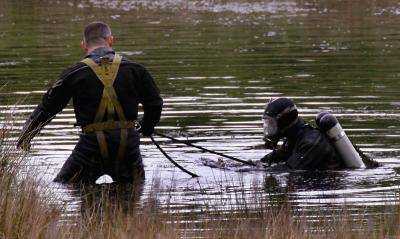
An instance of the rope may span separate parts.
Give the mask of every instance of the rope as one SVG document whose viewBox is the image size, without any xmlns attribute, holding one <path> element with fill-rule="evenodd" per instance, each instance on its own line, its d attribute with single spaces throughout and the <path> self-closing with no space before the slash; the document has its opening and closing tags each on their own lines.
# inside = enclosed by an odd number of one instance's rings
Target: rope
<svg viewBox="0 0 400 239">
<path fill-rule="evenodd" d="M 152 135 L 150 138 L 151 140 L 154 144 L 167 159 L 173 164 L 177 167 L 184 172 L 188 174 L 192 177 L 199 177 L 198 175 L 191 172 L 185 169 L 172 159 L 160 146 L 155 140 Z"/>
<path fill-rule="evenodd" d="M 207 152 L 221 156 L 247 165 L 253 166 L 257 166 L 254 162 L 242 160 L 235 157 L 230 156 L 222 153 L 207 149 L 200 146 L 195 145 L 187 141 L 177 139 L 167 135 L 160 133 L 154 133 L 157 135 L 162 137 L 167 138 L 178 143 L 186 144 L 187 145 L 204 151 Z"/>
</svg>

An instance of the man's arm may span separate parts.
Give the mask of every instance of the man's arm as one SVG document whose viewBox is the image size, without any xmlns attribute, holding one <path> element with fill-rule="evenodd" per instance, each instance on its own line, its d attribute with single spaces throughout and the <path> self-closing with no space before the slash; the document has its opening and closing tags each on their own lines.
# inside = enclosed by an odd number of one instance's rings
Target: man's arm
<svg viewBox="0 0 400 239">
<path fill-rule="evenodd" d="M 30 142 L 43 127 L 50 122 L 52 118 L 66 106 L 72 96 L 72 92 L 68 84 L 67 79 L 70 74 L 70 71 L 66 70 L 46 93 L 42 96 L 42 101 L 36 108 L 26 121 L 20 134 L 17 144 L 17 148 L 29 149 L 30 146 Z"/>
<path fill-rule="evenodd" d="M 138 85 L 137 86 L 139 90 L 140 98 L 140 103 L 143 105 L 144 115 L 140 123 L 141 127 L 140 132 L 145 136 L 149 136 L 154 133 L 154 128 L 158 123 L 160 119 L 163 103 L 163 101 L 159 93 L 159 90 L 153 78 L 147 70 L 144 68 Z"/>
<path fill-rule="evenodd" d="M 269 166 L 273 163 L 285 162 L 290 156 L 290 152 L 288 144 L 289 143 L 285 140 L 283 144 L 284 145 L 279 146 L 276 148 L 271 152 L 264 156 L 260 161 L 265 164 L 269 164 L 267 165 Z"/>
</svg>

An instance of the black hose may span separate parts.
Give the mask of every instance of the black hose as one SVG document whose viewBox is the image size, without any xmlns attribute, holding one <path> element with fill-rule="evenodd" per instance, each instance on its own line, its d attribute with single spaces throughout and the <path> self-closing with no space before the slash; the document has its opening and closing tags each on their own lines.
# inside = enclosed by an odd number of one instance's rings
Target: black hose
<svg viewBox="0 0 400 239">
<path fill-rule="evenodd" d="M 200 146 L 195 145 L 187 141 L 177 139 L 167 135 L 160 133 L 155 133 L 156 135 L 167 138 L 178 143 L 186 144 L 187 145 L 204 151 L 221 156 L 247 165 L 253 166 L 257 166 L 254 162 L 242 160 L 235 157 L 230 156 L 222 153 L 207 149 Z"/>
<path fill-rule="evenodd" d="M 167 159 L 173 164 L 177 167 L 184 172 L 188 174 L 192 177 L 199 177 L 198 175 L 191 172 L 185 169 L 172 159 L 160 146 L 155 140 L 152 135 L 150 138 L 151 140 L 154 144 Z"/>
</svg>

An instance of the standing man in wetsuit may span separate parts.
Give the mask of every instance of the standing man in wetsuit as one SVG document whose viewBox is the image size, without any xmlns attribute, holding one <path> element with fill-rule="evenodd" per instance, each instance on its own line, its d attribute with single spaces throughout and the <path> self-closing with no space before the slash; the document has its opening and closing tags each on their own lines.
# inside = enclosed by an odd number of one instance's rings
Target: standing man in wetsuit
<svg viewBox="0 0 400 239">
<path fill-rule="evenodd" d="M 116 182 L 129 182 L 144 179 L 144 172 L 142 160 L 139 148 L 140 140 L 140 133 L 144 136 L 152 135 L 155 125 L 159 122 L 163 102 L 153 78 L 143 66 L 128 60 L 115 53 L 112 48 L 114 40 L 108 25 L 101 22 L 94 22 L 85 27 L 83 40 L 81 45 L 86 55 L 84 59 L 64 71 L 56 82 L 44 95 L 42 101 L 33 112 L 25 124 L 17 145 L 20 148 L 29 148 L 31 139 L 59 112 L 65 107 L 72 97 L 77 124 L 83 131 L 75 148 L 54 180 L 63 183 L 94 182 L 100 175 L 109 174 Z M 143 105 L 144 115 L 141 122 L 137 122 L 138 112 L 138 103 Z"/>
</svg>

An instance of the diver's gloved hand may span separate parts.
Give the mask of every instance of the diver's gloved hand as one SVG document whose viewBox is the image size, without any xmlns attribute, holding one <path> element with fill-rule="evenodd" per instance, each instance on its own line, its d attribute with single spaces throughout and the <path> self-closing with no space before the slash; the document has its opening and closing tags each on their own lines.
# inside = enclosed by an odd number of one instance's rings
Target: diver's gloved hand
<svg viewBox="0 0 400 239">
<path fill-rule="evenodd" d="M 151 136 L 154 132 L 154 127 L 156 126 L 160 119 L 162 107 L 162 104 L 158 104 L 154 105 L 150 104 L 145 105 L 147 104 L 143 105 L 144 114 L 142 119 L 140 120 L 140 124 L 141 128 L 137 130 L 144 136 L 147 137 Z"/>
<path fill-rule="evenodd" d="M 27 120 L 24 125 L 21 132 L 17 142 L 17 147 L 18 149 L 29 150 L 31 145 L 31 141 L 40 131 L 46 124 L 50 122 L 54 115 L 44 110 L 42 107 L 38 106 L 32 113 Z"/>
<path fill-rule="evenodd" d="M 147 124 L 147 125 L 141 120 L 139 124 L 140 124 L 140 129 L 139 127 L 138 132 L 142 134 L 142 135 L 146 137 L 150 137 L 154 132 L 154 126 L 150 125 Z"/>
<path fill-rule="evenodd" d="M 270 165 L 275 162 L 274 152 L 272 152 L 266 155 L 262 158 L 260 160 L 262 163 L 268 166 L 272 166 Z"/>
<path fill-rule="evenodd" d="M 23 135 L 21 135 L 18 140 L 17 143 L 17 149 L 21 149 L 26 151 L 30 149 L 31 145 L 30 140 L 31 142 L 32 137 L 23 137 Z"/>
<path fill-rule="evenodd" d="M 23 127 L 23 128 L 19 136 L 17 143 L 17 149 L 21 149 L 27 151 L 30 149 L 31 145 L 31 141 L 39 131 L 40 129 L 40 127 L 38 127 L 37 122 L 30 119 L 29 118 Z"/>
<path fill-rule="evenodd" d="M 142 128 L 139 130 L 139 134 L 140 132 L 143 136 L 147 137 L 150 137 L 154 132 L 154 128 L 150 128 L 146 129 Z"/>
<path fill-rule="evenodd" d="M 265 144 L 265 148 L 267 149 L 271 149 L 272 150 L 276 148 L 278 143 L 278 140 L 276 139 L 271 139 L 266 136 L 264 136 L 263 140 Z"/>
</svg>

